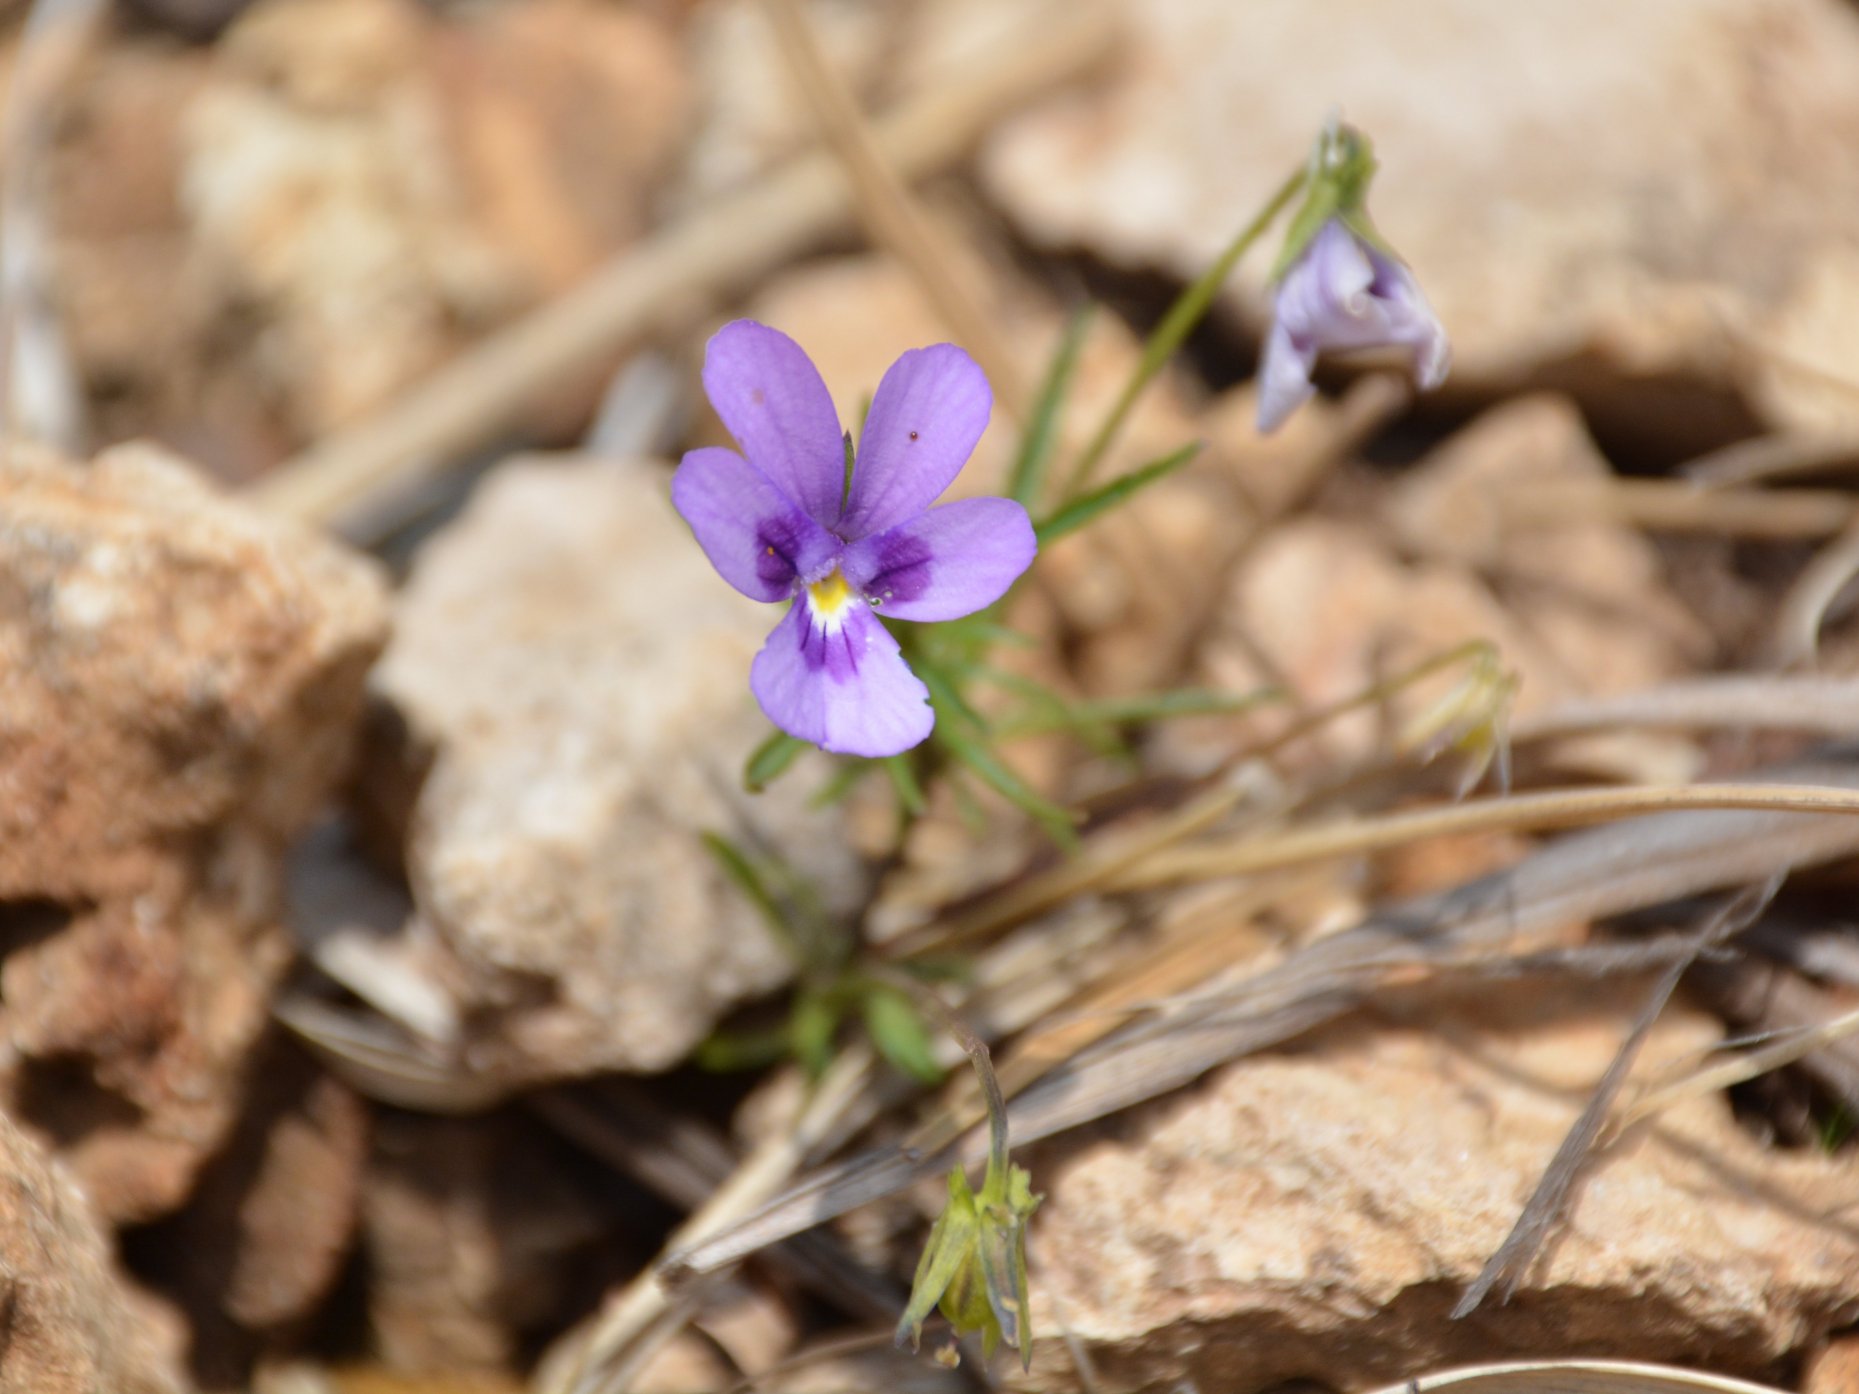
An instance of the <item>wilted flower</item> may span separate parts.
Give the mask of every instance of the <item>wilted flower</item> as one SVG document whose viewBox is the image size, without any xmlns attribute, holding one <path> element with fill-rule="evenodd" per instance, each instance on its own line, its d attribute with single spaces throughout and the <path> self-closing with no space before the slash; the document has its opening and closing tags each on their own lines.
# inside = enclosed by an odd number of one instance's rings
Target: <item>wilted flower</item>
<svg viewBox="0 0 1859 1394">
<path fill-rule="evenodd" d="M 752 664 L 750 686 L 767 717 L 788 734 L 837 753 L 874 757 L 893 755 L 922 742 L 934 724 L 928 694 L 873 611 L 906 621 L 941 621 L 973 613 L 996 601 L 1032 562 L 1037 544 L 1025 509 L 1009 499 L 977 497 L 930 508 L 959 473 L 988 423 L 992 396 L 984 374 L 967 354 L 950 343 L 905 352 L 886 372 L 871 403 L 854 464 L 822 377 L 795 341 L 768 326 L 742 319 L 724 326 L 708 343 L 702 379 L 711 402 L 744 453 L 710 447 L 686 453 L 671 485 L 674 504 L 723 578 L 751 599 L 794 602 Z"/>
<path fill-rule="evenodd" d="M 958 1335 L 980 1331 L 985 1355 L 991 1356 L 1003 1339 L 1020 1351 L 1023 1366 L 1030 1365 L 1031 1347 L 1025 1243 L 1026 1222 L 1038 1204 L 1025 1169 L 991 1159 L 981 1192 L 974 1193 L 961 1166 L 953 1169 L 948 1180 L 949 1200 L 933 1227 L 915 1275 L 908 1306 L 896 1329 L 896 1343 L 918 1345 L 923 1321 L 938 1306 Z"/>
<path fill-rule="evenodd" d="M 1267 339 L 1258 392 L 1259 431 L 1271 433 L 1314 392 L 1310 379 L 1320 353 L 1396 347 L 1408 351 L 1414 383 L 1425 391 L 1445 379 L 1451 355 L 1445 332 L 1407 267 L 1378 239 L 1363 202 L 1375 166 L 1366 138 L 1349 127 L 1331 127 L 1319 138 L 1307 202 L 1292 228 L 1278 274 L 1272 326 Z"/>
</svg>

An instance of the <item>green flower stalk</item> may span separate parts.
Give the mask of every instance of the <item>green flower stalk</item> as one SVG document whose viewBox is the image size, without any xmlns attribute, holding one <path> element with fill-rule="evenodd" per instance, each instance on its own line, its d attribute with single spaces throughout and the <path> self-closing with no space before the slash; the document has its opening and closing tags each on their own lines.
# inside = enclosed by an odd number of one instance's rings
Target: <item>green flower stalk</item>
<svg viewBox="0 0 1859 1394">
<path fill-rule="evenodd" d="M 1005 1104 L 985 1045 L 931 993 L 924 992 L 925 1003 L 967 1050 L 986 1099 L 990 1132 L 990 1151 L 982 1188 L 976 1193 L 959 1163 L 949 1174 L 947 1204 L 935 1223 L 915 1273 L 909 1302 L 896 1330 L 896 1345 L 919 1349 L 922 1325 L 932 1310 L 940 1308 L 958 1337 L 973 1332 L 981 1333 L 984 1355 L 990 1357 L 1003 1341 L 1019 1351 L 1023 1369 L 1030 1369 L 1032 1347 L 1026 1254 L 1026 1224 L 1041 1199 L 1032 1192 L 1030 1173 L 1010 1162 Z"/>
<path fill-rule="evenodd" d="M 1368 215 L 1365 199 L 1377 166 L 1368 137 L 1351 127 L 1333 122 L 1320 134 L 1311 159 L 1303 203 L 1292 222 L 1272 279 L 1276 286 L 1273 318 L 1259 375 L 1258 429 L 1269 434 L 1314 393 L 1310 378 L 1321 353 L 1394 347 L 1408 354 L 1415 386 L 1427 391 L 1444 380 L 1451 360 L 1447 336 L 1408 268 L 1379 235 Z"/>
</svg>

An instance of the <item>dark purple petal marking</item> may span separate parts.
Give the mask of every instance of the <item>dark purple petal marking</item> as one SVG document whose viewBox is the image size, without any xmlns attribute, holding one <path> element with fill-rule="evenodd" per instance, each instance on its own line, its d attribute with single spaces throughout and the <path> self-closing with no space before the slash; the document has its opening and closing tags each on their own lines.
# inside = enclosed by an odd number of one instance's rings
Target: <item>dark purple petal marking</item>
<svg viewBox="0 0 1859 1394">
<path fill-rule="evenodd" d="M 757 573 L 766 587 L 789 595 L 802 575 L 809 552 L 808 519 L 796 513 L 762 518 L 756 525 Z"/>
<path fill-rule="evenodd" d="M 859 582 L 859 588 L 869 603 L 878 608 L 893 607 L 918 600 L 931 587 L 935 559 L 927 541 L 903 529 L 894 529 L 869 540 L 874 570 Z"/>
<path fill-rule="evenodd" d="M 842 563 L 848 581 L 886 616 L 913 621 L 958 619 L 998 600 L 1031 563 L 1038 549 L 1033 529 L 1024 509 L 1010 499 L 973 498 L 942 505 L 881 534 L 849 544 Z"/>
<path fill-rule="evenodd" d="M 754 599 L 773 602 L 790 596 L 796 582 L 823 574 L 836 564 L 843 545 L 784 495 L 776 485 L 740 455 L 718 446 L 687 452 L 672 481 L 672 500 L 720 575 L 740 592 Z"/>
</svg>

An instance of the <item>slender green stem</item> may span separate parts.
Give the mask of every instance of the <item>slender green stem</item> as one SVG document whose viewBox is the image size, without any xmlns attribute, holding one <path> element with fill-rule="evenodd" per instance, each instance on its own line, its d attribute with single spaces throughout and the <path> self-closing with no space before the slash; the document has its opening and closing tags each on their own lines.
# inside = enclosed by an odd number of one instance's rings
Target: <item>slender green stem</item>
<svg viewBox="0 0 1859 1394">
<path fill-rule="evenodd" d="M 1181 293 L 1148 340 L 1138 366 L 1086 448 L 1068 480 L 1063 496 L 1069 498 L 1084 488 L 1121 431 L 1127 416 L 1149 383 L 1178 350 L 1206 314 L 1218 291 L 1237 263 L 1307 183 L 1308 167 L 1301 164 L 1203 275 Z"/>
<path fill-rule="evenodd" d="M 988 1117 L 990 1140 L 988 1176 L 1005 1178 L 1009 1155 L 1008 1123 L 1004 1096 L 992 1063 L 988 1046 L 958 1014 L 934 991 L 904 974 L 886 973 L 883 980 L 906 991 L 935 1022 L 960 1044 L 969 1057 L 983 1093 Z"/>
</svg>

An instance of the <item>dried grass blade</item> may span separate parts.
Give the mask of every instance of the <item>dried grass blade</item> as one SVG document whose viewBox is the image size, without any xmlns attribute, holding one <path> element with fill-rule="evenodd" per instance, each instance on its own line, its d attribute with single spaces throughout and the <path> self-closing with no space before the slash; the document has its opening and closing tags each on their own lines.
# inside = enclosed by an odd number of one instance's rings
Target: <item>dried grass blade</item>
<svg viewBox="0 0 1859 1394">
<path fill-rule="evenodd" d="M 1635 1362 L 1580 1360 L 1547 1360 L 1471 1366 L 1410 1379 L 1374 1392 L 1378 1394 L 1781 1394 L 1771 1387 L 1699 1371 Z"/>
<path fill-rule="evenodd" d="M 1607 1121 L 1608 1116 L 1645 1039 L 1686 971 L 1702 952 L 1745 929 L 1773 899 L 1783 880 L 1776 874 L 1761 885 L 1738 894 L 1690 936 L 1687 952 L 1672 962 L 1660 976 L 1602 1078 L 1556 1152 L 1513 1227 L 1450 1314 L 1460 1320 L 1475 1311 L 1489 1294 L 1501 1288 L 1500 1301 L 1507 1301 L 1552 1228 L 1561 1220 L 1573 1185 Z"/>
<path fill-rule="evenodd" d="M 1497 959 L 1506 943 L 1551 928 L 1676 900 L 1859 851 L 1859 820 L 1771 810 L 1662 813 L 1568 836 L 1507 869 L 1452 890 L 1389 907 L 1354 929 L 1317 941 L 1214 1006 L 1128 1026 L 1053 1069 L 1008 1105 L 1013 1135 L 1024 1145 L 1177 1089 L 1220 1065 L 1293 1037 L 1351 1010 L 1392 973 L 1456 962 L 1479 947 Z M 973 1161 L 983 1154 L 972 1130 L 957 1150 L 875 1152 L 823 1169 L 746 1220 L 670 1257 L 663 1270 L 667 1281 L 690 1281 L 786 1237 L 946 1170 L 952 1153 Z M 1859 763 L 1832 756 L 1768 772 L 1774 777 L 1851 790 L 1859 783 Z"/>
</svg>

